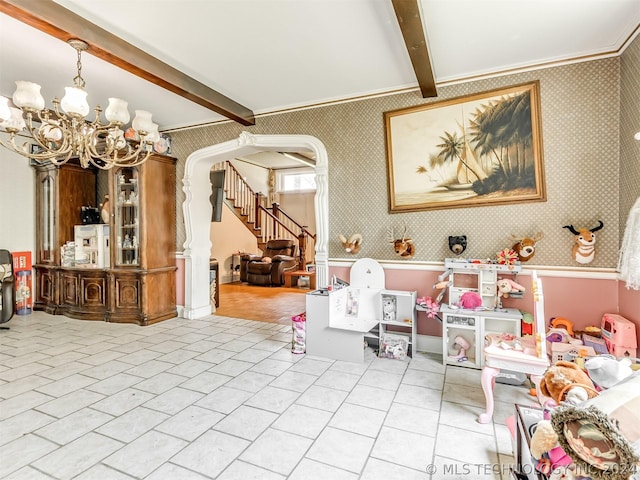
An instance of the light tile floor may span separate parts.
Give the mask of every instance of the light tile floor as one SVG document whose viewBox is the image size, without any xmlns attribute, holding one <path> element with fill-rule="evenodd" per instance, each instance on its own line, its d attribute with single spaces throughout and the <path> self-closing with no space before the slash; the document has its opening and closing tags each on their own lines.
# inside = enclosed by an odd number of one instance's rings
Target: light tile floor
<svg viewBox="0 0 640 480">
<path fill-rule="evenodd" d="M 291 330 L 289 326 L 217 316 L 198 320 L 174 319 L 146 327 L 75 320 L 36 312 L 10 321 L 10 330 L 0 331 L 0 478 L 8 480 L 73 479 L 117 480 L 290 479 L 416 479 L 509 478 L 508 467 L 513 464 L 511 438 L 504 420 L 513 413 L 513 403 L 533 404 L 525 388 L 496 384 L 497 407 L 494 423 L 481 426 L 475 419 L 485 405 L 477 370 L 443 366 L 441 357 L 420 354 L 408 361 L 379 359 L 369 353 L 366 364 L 355 364 L 290 353 Z"/>
</svg>

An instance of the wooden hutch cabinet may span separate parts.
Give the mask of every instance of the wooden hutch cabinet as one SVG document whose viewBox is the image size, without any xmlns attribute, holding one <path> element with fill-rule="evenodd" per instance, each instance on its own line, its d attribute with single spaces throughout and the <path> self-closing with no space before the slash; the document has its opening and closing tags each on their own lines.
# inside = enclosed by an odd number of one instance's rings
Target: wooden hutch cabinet
<svg viewBox="0 0 640 480">
<path fill-rule="evenodd" d="M 117 167 L 100 174 L 108 177 L 109 209 L 108 228 L 100 228 L 100 243 L 96 243 L 90 226 L 80 227 L 82 205 L 97 205 L 98 171 L 69 163 L 64 165 L 34 164 L 36 172 L 36 294 L 34 304 L 35 309 L 80 319 L 127 323 L 150 324 L 176 316 L 175 253 L 176 216 L 175 211 L 175 158 L 153 154 L 144 164 L 134 167 Z M 61 248 L 66 242 L 76 240 L 76 261 L 79 252 L 87 253 L 100 250 L 100 263 L 77 261 L 72 266 L 63 261 Z"/>
</svg>

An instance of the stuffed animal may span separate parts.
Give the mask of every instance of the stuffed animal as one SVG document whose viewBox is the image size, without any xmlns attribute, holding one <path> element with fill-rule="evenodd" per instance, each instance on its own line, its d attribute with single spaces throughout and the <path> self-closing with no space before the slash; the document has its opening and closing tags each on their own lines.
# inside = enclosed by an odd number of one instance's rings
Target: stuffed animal
<svg viewBox="0 0 640 480">
<path fill-rule="evenodd" d="M 598 394 L 591 379 L 582 371 L 578 365 L 572 362 L 564 361 L 558 361 L 546 371 L 539 385 L 540 392 L 545 396 L 550 398 L 558 404 L 565 402 L 573 405 L 577 405 Z"/>
<path fill-rule="evenodd" d="M 460 306 L 465 309 L 474 309 L 480 307 L 482 304 L 482 299 L 478 293 L 469 291 L 462 294 L 460 298 Z"/>
<path fill-rule="evenodd" d="M 503 297 L 508 298 L 512 293 L 519 292 L 525 292 L 525 287 L 521 285 L 510 279 L 500 279 L 497 283 L 498 297 Z"/>
<path fill-rule="evenodd" d="M 467 248 L 467 237 L 464 235 L 460 236 L 448 236 L 448 243 L 450 251 L 455 254 L 458 255 L 462 254 Z"/>
<path fill-rule="evenodd" d="M 341 242 L 343 247 L 347 253 L 356 254 L 360 251 L 363 239 L 361 234 L 358 233 L 354 234 L 347 240 L 345 236 L 339 234 L 339 239 Z"/>
<path fill-rule="evenodd" d="M 530 443 L 530 451 L 533 457 L 537 459 L 538 463 L 535 469 L 548 476 L 549 480 L 564 480 L 575 479 L 575 472 L 570 468 L 573 462 L 558 442 L 558 437 L 552 425 L 550 420 L 542 419 L 536 425 Z"/>
<path fill-rule="evenodd" d="M 596 237 L 595 232 L 603 228 L 604 226 L 603 222 L 599 219 L 599 226 L 590 229 L 582 228 L 577 229 L 572 225 L 566 225 L 562 228 L 566 228 L 575 235 L 574 240 L 574 245 L 572 248 L 572 256 L 576 262 L 583 264 L 587 264 L 593 261 L 595 254 L 595 249 Z"/>
<path fill-rule="evenodd" d="M 592 381 L 600 388 L 607 389 L 611 387 L 633 373 L 631 366 L 631 361 L 628 357 L 617 361 L 613 356 L 607 354 L 589 358 L 584 365 Z"/>
<path fill-rule="evenodd" d="M 529 260 L 534 256 L 537 243 L 544 237 L 544 233 L 541 231 L 530 237 L 519 237 L 511 234 L 511 240 L 515 242 L 512 248 L 518 256 L 518 258 L 521 262 L 525 262 Z"/>
<path fill-rule="evenodd" d="M 390 241 L 396 254 L 400 257 L 406 259 L 410 259 L 414 256 L 416 252 L 416 248 L 414 244 L 412 239 L 406 236 L 407 232 L 407 228 L 405 225 L 403 234 L 401 238 L 395 238 L 393 228 L 389 229 L 389 233 L 391 238 Z"/>
</svg>

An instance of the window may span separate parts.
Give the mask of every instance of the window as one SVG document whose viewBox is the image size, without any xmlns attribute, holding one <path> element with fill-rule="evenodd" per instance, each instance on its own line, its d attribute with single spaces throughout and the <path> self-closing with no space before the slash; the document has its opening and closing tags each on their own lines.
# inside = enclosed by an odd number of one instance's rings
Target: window
<svg viewBox="0 0 640 480">
<path fill-rule="evenodd" d="M 280 193 L 305 192 L 316 191 L 315 170 L 312 168 L 299 168 L 297 169 L 285 169 L 277 172 L 277 191 Z"/>
</svg>

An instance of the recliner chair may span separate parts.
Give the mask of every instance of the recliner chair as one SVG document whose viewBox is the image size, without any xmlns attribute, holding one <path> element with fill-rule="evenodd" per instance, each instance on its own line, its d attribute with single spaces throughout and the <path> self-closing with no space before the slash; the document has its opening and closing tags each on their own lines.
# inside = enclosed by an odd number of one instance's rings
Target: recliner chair
<svg viewBox="0 0 640 480">
<path fill-rule="evenodd" d="M 297 244 L 294 240 L 275 239 L 277 240 L 269 240 L 262 255 L 254 254 L 242 254 L 240 258 L 240 280 L 252 284 L 270 286 L 280 286 L 285 284 L 284 272 L 289 271 L 295 271 L 298 266 L 296 255 Z M 269 257 L 271 261 L 262 261 L 264 257 Z"/>
<path fill-rule="evenodd" d="M 12 255 L 8 250 L 0 249 L 0 280 L 1 284 L 0 289 L 0 324 L 8 322 L 12 318 L 15 313 L 16 305 L 16 301 L 15 278 L 13 268 L 13 260 Z"/>
</svg>

